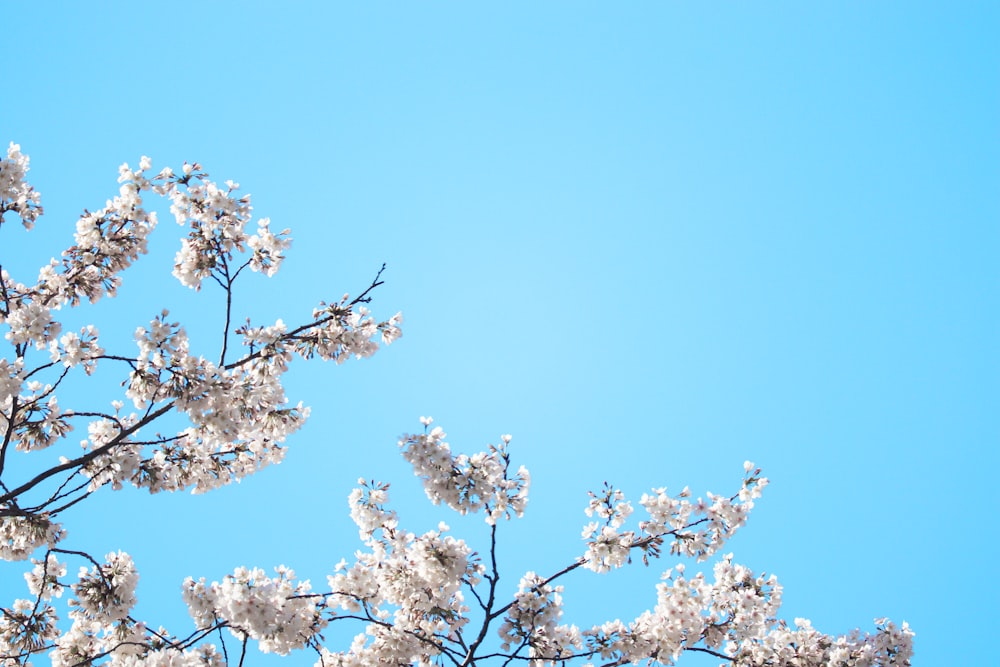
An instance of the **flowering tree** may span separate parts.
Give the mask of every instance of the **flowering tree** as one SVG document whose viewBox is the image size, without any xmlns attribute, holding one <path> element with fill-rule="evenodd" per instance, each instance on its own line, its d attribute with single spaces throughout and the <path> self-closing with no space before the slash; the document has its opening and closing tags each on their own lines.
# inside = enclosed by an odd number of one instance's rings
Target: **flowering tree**
<svg viewBox="0 0 1000 667">
<path fill-rule="evenodd" d="M 150 161 L 143 156 L 138 168 L 120 167 L 120 193 L 98 212 L 85 212 L 77 223 L 74 245 L 41 269 L 34 283 L 21 284 L 0 265 L 0 326 L 9 345 L 0 362 L 0 559 L 31 562 L 24 595 L 0 613 L 0 665 L 23 665 L 46 655 L 54 665 L 177 666 L 244 664 L 249 639 L 265 652 L 313 651 L 317 666 L 442 665 L 578 662 L 605 665 L 645 661 L 672 665 L 686 652 L 704 653 L 731 665 L 910 665 L 912 631 L 879 619 L 874 632 L 834 637 L 819 633 L 803 618 L 790 625 L 776 618 L 782 590 L 773 576 L 756 575 L 727 555 L 718 560 L 711 576 L 687 574 L 682 563 L 667 571 L 657 589 L 657 605 L 628 622 L 614 620 L 586 629 L 562 623 L 561 578 L 577 568 L 600 573 L 665 555 L 709 559 L 744 522 L 768 481 L 751 462 L 745 463 L 742 483 L 734 493 L 694 499 L 686 488 L 674 496 L 661 487 L 640 498 L 645 518 L 635 522 L 631 503 L 611 485 L 590 496 L 581 556 L 547 576 L 526 572 L 515 592 L 501 589 L 496 547 L 501 523 L 524 514 L 530 479 L 526 468 L 511 469 L 507 435 L 481 453 L 453 454 L 443 431 L 422 417 L 422 431 L 401 437 L 399 447 L 433 502 L 462 514 L 482 514 L 490 540 L 478 553 L 444 524 L 419 536 L 402 528 L 388 504 L 388 484 L 361 480 L 348 502 L 362 545 L 353 562 L 341 561 L 319 591 L 281 566 L 274 575 L 241 566 L 221 582 L 187 579 L 181 586 L 195 629 L 181 636 L 133 617 L 138 573 L 129 555 L 121 550 L 101 558 L 70 548 L 59 520 L 63 513 L 103 487 L 205 492 L 282 460 L 285 439 L 301 426 L 309 409 L 288 403 L 280 381 L 293 356 L 341 361 L 370 355 L 399 336 L 400 315 L 378 322 L 366 309 L 382 271 L 359 295 L 320 305 L 298 325 L 231 326 L 234 282 L 248 269 L 271 276 L 279 269 L 290 241 L 287 230 L 273 234 L 266 218 L 250 233 L 251 204 L 232 181 L 220 187 L 195 163 L 149 175 Z M 136 350 L 106 351 L 94 325 L 64 332 L 57 313 L 116 293 L 121 273 L 144 252 L 157 215 L 143 207 L 147 192 L 167 198 L 176 221 L 187 228 L 172 273 L 183 284 L 198 290 L 206 280 L 220 286 L 226 297 L 224 336 L 212 359 L 192 351 L 185 329 L 164 311 L 135 331 Z M 15 216 L 29 230 L 42 213 L 39 194 L 25 181 L 29 161 L 13 143 L 0 163 L 0 227 Z M 123 377 L 123 395 L 104 409 L 66 410 L 57 400 L 60 390 L 95 374 L 99 366 Z M 334 624 L 358 624 L 361 631 L 347 647 L 328 647 L 322 632 Z M 86 427 L 83 454 L 70 448 L 54 464 L 38 451 L 68 444 L 70 430 Z M 230 336 L 243 339 L 239 354 L 229 350 Z M 7 457 L 22 457 L 15 480 Z M 70 561 L 78 566 L 77 576 L 67 576 Z"/>
</svg>

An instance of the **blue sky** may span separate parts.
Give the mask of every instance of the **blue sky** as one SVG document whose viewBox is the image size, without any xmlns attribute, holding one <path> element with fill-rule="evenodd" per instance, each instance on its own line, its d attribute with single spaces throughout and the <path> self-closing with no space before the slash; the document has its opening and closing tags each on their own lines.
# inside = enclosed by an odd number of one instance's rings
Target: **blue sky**
<svg viewBox="0 0 1000 667">
<path fill-rule="evenodd" d="M 993 481 L 998 462 L 1000 180 L 1000 13 L 992 3 L 746 3 L 708 8 L 689 3 L 310 3 L 207 3 L 200 7 L 125 3 L 6 4 L 0 10 L 7 54 L 0 128 L 32 158 L 32 176 L 47 212 L 32 234 L 6 225 L 0 237 L 0 260 L 27 278 L 70 240 L 76 216 L 116 193 L 117 165 L 149 154 L 157 168 L 199 160 L 215 179 L 239 181 L 275 229 L 290 227 L 295 241 L 287 263 L 275 279 L 247 278 L 236 307 L 260 322 L 307 315 L 317 301 L 363 290 L 384 261 L 388 267 L 372 308 L 379 315 L 404 312 L 404 338 L 372 359 L 344 365 L 297 364 L 289 376 L 289 393 L 313 406 L 313 415 L 281 466 L 208 496 L 147 497 L 137 492 L 103 493 L 66 517 L 72 548 L 130 551 L 141 569 L 140 614 L 181 634 L 189 628 L 178 586 L 187 575 L 219 579 L 237 565 L 289 565 L 316 582 L 358 547 L 345 499 L 358 476 L 389 480 L 404 524 L 423 531 L 447 516 L 431 510 L 395 448 L 399 433 L 418 430 L 420 415 L 433 415 L 457 450 L 475 451 L 511 432 L 513 457 L 534 473 L 529 514 L 500 536 L 510 587 L 528 569 L 553 572 L 580 554 L 586 492 L 608 479 L 635 499 L 652 486 L 730 492 L 749 457 L 773 480 L 746 528 L 729 544 L 738 562 L 776 574 L 785 587 L 785 617 L 807 616 L 825 633 L 871 628 L 875 616 L 908 621 L 917 633 L 917 664 L 987 664 L 992 655 L 996 505 Z M 80 315 L 126 346 L 135 327 L 168 306 L 214 356 L 222 294 L 185 290 L 169 274 L 180 231 L 165 210 L 148 258 L 128 274 L 120 297 Z M 664 562 L 652 569 L 567 579 L 567 618 L 583 625 L 648 609 Z M 23 593 L 18 569 L 0 576 L 3 604 Z M 451 521 L 471 541 L 487 534 L 475 522 Z"/>
</svg>

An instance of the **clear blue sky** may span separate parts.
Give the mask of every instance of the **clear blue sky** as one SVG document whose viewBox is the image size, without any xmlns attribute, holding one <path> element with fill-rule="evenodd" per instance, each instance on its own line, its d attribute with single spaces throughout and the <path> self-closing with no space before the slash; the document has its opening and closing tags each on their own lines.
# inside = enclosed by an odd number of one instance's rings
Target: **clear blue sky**
<svg viewBox="0 0 1000 667">
<path fill-rule="evenodd" d="M 785 617 L 807 616 L 825 633 L 871 627 L 878 615 L 909 622 L 917 633 L 917 664 L 988 664 L 995 659 L 996 535 L 1000 386 L 1000 11 L 990 2 L 756 3 L 451 3 L 40 3 L 0 5 L 6 51 L 0 139 L 22 144 L 47 213 L 32 234 L 7 225 L 0 236 L 0 260 L 28 273 L 69 243 L 76 216 L 116 193 L 117 165 L 150 154 L 157 168 L 199 160 L 217 180 L 238 180 L 275 228 L 291 227 L 295 242 L 286 266 L 274 280 L 247 279 L 237 306 L 261 321 L 305 315 L 319 301 L 362 290 L 383 262 L 389 266 L 372 308 L 379 314 L 405 313 L 404 338 L 369 361 L 344 365 L 297 364 L 289 390 L 314 408 L 310 424 L 292 440 L 285 464 L 205 497 L 103 493 L 67 517 L 70 548 L 131 551 L 141 568 L 140 615 L 179 634 L 190 628 L 178 590 L 185 575 L 218 580 L 237 565 L 289 565 L 321 586 L 333 565 L 358 547 L 345 499 L 358 476 L 390 481 L 404 525 L 424 530 L 438 521 L 396 450 L 396 438 L 432 414 L 457 450 L 475 451 L 509 431 L 514 455 L 535 477 L 528 516 L 501 536 L 509 586 L 527 569 L 551 572 L 580 555 L 586 491 L 610 480 L 635 499 L 652 486 L 729 492 L 748 458 L 762 466 L 773 483 L 731 548 L 739 562 L 776 574 L 785 587 Z M 147 266 L 127 275 L 121 297 L 92 311 L 104 334 L 126 343 L 135 327 L 167 306 L 213 351 L 221 294 L 188 292 L 168 275 L 180 231 L 164 211 Z M 651 570 L 567 580 L 568 618 L 582 624 L 637 614 L 652 604 L 662 562 Z M 5 569 L 0 581 L 2 605 L 23 594 L 19 570 Z M 471 540 L 486 534 L 477 523 L 451 522 Z"/>
</svg>

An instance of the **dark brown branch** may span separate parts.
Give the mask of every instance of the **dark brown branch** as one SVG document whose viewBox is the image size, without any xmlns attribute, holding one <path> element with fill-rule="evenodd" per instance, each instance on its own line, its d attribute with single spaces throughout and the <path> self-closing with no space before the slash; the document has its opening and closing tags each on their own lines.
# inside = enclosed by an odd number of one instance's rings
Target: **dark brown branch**
<svg viewBox="0 0 1000 667">
<path fill-rule="evenodd" d="M 496 590 L 499 579 L 499 575 L 496 554 L 496 536 L 497 528 L 495 522 L 491 527 L 491 542 L 490 546 L 491 574 L 486 576 L 489 586 L 487 601 L 485 605 L 480 601 L 484 611 L 484 619 L 476 638 L 469 647 L 461 667 L 469 667 L 474 664 L 475 653 L 486 637 L 490 626 L 495 617 L 491 612 L 496 599 Z M 476 596 L 479 600 L 478 593 Z"/>
<path fill-rule="evenodd" d="M 133 426 L 123 430 L 114 438 L 104 445 L 80 457 L 65 462 L 41 473 L 22 485 L 0 496 L 0 504 L 6 504 L 47 479 L 61 472 L 84 465 L 109 451 L 119 444 L 130 435 L 171 410 L 173 406 L 173 401 L 157 410 L 148 414 Z"/>
</svg>

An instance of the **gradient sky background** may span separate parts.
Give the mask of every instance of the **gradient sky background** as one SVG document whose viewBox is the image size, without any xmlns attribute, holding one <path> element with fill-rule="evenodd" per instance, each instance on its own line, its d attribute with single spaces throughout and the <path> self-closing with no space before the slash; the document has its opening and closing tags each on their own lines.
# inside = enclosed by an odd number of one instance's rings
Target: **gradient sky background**
<svg viewBox="0 0 1000 667">
<path fill-rule="evenodd" d="M 783 615 L 809 617 L 821 631 L 872 630 L 875 616 L 908 621 L 917 633 L 917 664 L 987 664 L 995 660 L 997 519 L 1000 196 L 1000 11 L 990 2 L 744 3 L 702 7 L 692 3 L 204 3 L 199 5 L 130 3 L 3 3 L 5 83 L 0 128 L 32 158 L 31 176 L 47 212 L 32 234 L 10 224 L 0 232 L 0 260 L 25 281 L 70 242 L 76 216 L 117 193 L 117 165 L 149 154 L 156 168 L 199 160 L 216 180 L 236 179 L 275 228 L 291 227 L 295 245 L 279 276 L 244 278 L 236 309 L 260 322 L 303 319 L 318 301 L 364 290 L 383 261 L 388 267 L 372 308 L 380 316 L 404 312 L 404 337 L 372 359 L 343 365 L 297 363 L 288 377 L 289 395 L 312 406 L 313 415 L 281 466 L 206 496 L 103 492 L 66 516 L 67 548 L 130 551 L 141 571 L 139 616 L 182 635 L 192 628 L 178 591 L 184 576 L 220 579 L 236 565 L 288 565 L 321 588 L 335 563 L 359 547 L 345 501 L 358 476 L 390 481 L 404 527 L 424 531 L 443 518 L 471 542 L 487 536 L 484 525 L 432 510 L 395 447 L 399 434 L 418 430 L 420 415 L 433 415 L 455 449 L 472 452 L 511 432 L 513 457 L 533 472 L 532 498 L 526 519 L 503 527 L 500 552 L 511 591 L 525 570 L 551 573 L 581 555 L 586 493 L 608 479 L 636 500 L 652 486 L 731 493 L 750 458 L 773 480 L 748 524 L 729 546 L 737 561 L 777 575 L 785 587 Z M 164 208 L 148 259 L 128 273 L 121 295 L 83 313 L 126 352 L 133 329 L 168 306 L 208 356 L 217 356 L 221 291 L 187 291 L 169 275 L 181 231 Z M 636 615 L 655 603 L 654 583 L 669 561 L 601 577 L 580 571 L 566 581 L 567 620 L 583 625 Z M 3 567 L 0 605 L 25 594 L 19 567 Z M 312 664 L 314 656 L 301 652 L 285 664 Z M 681 665 L 717 664 L 691 655 Z"/>
</svg>

